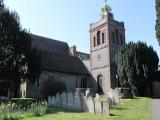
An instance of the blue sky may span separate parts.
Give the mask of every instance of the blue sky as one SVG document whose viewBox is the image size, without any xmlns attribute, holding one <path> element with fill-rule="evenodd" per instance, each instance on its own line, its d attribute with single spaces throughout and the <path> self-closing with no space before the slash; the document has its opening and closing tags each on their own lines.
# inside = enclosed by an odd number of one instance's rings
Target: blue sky
<svg viewBox="0 0 160 120">
<path fill-rule="evenodd" d="M 31 33 L 51 38 L 63 41 L 68 42 L 69 46 L 76 45 L 78 50 L 80 51 L 89 53 L 89 39 L 90 41 L 89 34 L 89 27 L 90 23 L 97 22 L 100 18 L 100 9 L 104 4 L 104 0 L 44 0 L 29 0 L 5 0 L 6 5 L 11 9 L 17 11 L 20 16 L 22 27 L 29 29 Z M 108 4 L 112 7 L 112 11 L 116 20 L 125 22 L 126 34 L 126 42 L 132 41 L 136 41 L 140 40 L 145 42 L 149 45 L 153 46 L 160 58 L 160 47 L 155 37 L 155 18 L 156 20 L 155 11 L 155 0 L 108 0 Z"/>
</svg>

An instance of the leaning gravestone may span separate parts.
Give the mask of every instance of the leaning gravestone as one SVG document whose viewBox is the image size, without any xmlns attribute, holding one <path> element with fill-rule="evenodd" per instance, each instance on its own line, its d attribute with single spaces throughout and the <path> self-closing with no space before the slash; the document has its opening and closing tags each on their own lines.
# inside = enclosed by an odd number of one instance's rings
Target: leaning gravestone
<svg viewBox="0 0 160 120">
<path fill-rule="evenodd" d="M 73 102 L 74 104 L 73 97 L 73 93 L 69 92 L 67 96 L 68 108 L 72 110 L 74 109 L 74 105 Z"/>
<path fill-rule="evenodd" d="M 51 97 L 50 95 L 48 98 L 48 106 L 52 106 L 52 102 Z"/>
<path fill-rule="evenodd" d="M 88 112 L 95 113 L 95 111 L 94 102 L 92 97 L 89 97 L 87 100 Z"/>
<path fill-rule="evenodd" d="M 52 96 L 51 100 L 52 102 L 52 106 L 56 106 L 56 100 L 55 96 Z"/>
<path fill-rule="evenodd" d="M 57 107 L 61 107 L 61 97 L 59 93 L 57 93 L 56 96 L 56 105 Z"/>
<path fill-rule="evenodd" d="M 81 104 L 80 95 L 77 93 L 75 93 L 74 96 L 74 110 L 77 111 L 81 111 Z"/>
<path fill-rule="evenodd" d="M 63 92 L 62 91 L 61 96 L 62 107 L 65 108 L 67 107 L 67 97 L 66 92 Z"/>
</svg>

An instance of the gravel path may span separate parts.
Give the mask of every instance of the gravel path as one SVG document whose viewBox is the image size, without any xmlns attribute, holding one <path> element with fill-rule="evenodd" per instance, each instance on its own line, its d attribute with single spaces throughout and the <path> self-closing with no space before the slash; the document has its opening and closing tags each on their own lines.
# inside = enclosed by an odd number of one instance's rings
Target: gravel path
<svg viewBox="0 0 160 120">
<path fill-rule="evenodd" d="M 153 99 L 152 102 L 152 120 L 160 120 L 160 99 Z"/>
</svg>

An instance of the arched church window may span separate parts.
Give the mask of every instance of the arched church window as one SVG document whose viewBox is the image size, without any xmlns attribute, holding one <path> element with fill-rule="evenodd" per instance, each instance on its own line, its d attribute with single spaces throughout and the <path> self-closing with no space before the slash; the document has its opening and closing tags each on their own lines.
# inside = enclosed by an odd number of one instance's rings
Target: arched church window
<svg viewBox="0 0 160 120">
<path fill-rule="evenodd" d="M 94 44 L 93 42 L 95 48 L 96 44 L 96 40 L 94 36 L 93 40 Z"/>
<path fill-rule="evenodd" d="M 117 29 L 116 32 L 116 43 L 119 44 L 119 34 Z"/>
<path fill-rule="evenodd" d="M 102 85 L 102 75 L 98 75 L 97 78 L 97 90 L 98 94 L 102 95 L 103 94 Z"/>
<path fill-rule="evenodd" d="M 97 45 L 100 45 L 100 31 L 98 31 L 97 34 Z"/>
<path fill-rule="evenodd" d="M 120 35 L 120 42 L 122 46 L 123 44 L 123 38 L 121 34 Z"/>
<path fill-rule="evenodd" d="M 104 40 L 104 33 L 102 33 L 102 43 L 103 45 L 105 41 Z"/>
</svg>

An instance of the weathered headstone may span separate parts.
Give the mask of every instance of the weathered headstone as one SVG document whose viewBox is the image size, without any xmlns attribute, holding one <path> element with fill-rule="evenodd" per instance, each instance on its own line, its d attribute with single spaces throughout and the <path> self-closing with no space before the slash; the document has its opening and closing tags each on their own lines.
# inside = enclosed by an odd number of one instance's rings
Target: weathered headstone
<svg viewBox="0 0 160 120">
<path fill-rule="evenodd" d="M 119 93 L 119 89 L 114 89 L 113 92 L 114 104 L 117 104 L 115 105 L 119 104 L 120 100 Z"/>
<path fill-rule="evenodd" d="M 68 108 L 70 109 L 74 109 L 74 107 L 73 102 L 74 104 L 73 97 L 73 93 L 71 92 L 69 92 L 67 96 Z"/>
<path fill-rule="evenodd" d="M 59 93 L 57 93 L 56 96 L 56 106 L 59 107 L 61 106 L 61 97 Z"/>
<path fill-rule="evenodd" d="M 67 107 L 67 97 L 66 92 L 63 92 L 62 91 L 61 96 L 62 107 L 65 108 Z"/>
<path fill-rule="evenodd" d="M 113 91 L 111 88 L 110 91 L 108 93 L 108 101 L 110 105 L 113 105 L 114 104 Z"/>
<path fill-rule="evenodd" d="M 52 96 L 51 100 L 52 102 L 52 106 L 56 106 L 56 100 L 55 96 Z"/>
<path fill-rule="evenodd" d="M 96 93 L 95 98 L 98 99 L 99 99 L 99 95 L 100 94 Z"/>
<path fill-rule="evenodd" d="M 102 111 L 101 102 L 97 101 L 96 99 L 95 102 L 95 113 L 102 113 Z"/>
<path fill-rule="evenodd" d="M 81 104 L 80 95 L 77 93 L 75 93 L 74 96 L 74 110 L 77 111 L 81 111 Z"/>
<path fill-rule="evenodd" d="M 52 106 L 52 102 L 51 97 L 50 95 L 48 98 L 48 106 Z"/>
<path fill-rule="evenodd" d="M 81 99 L 82 111 L 86 112 L 90 111 L 88 109 L 87 101 L 87 97 L 85 96 L 81 96 Z"/>
<path fill-rule="evenodd" d="M 105 101 L 101 103 L 102 105 L 102 114 L 105 115 L 109 116 L 110 113 L 109 108 L 109 102 Z"/>
<path fill-rule="evenodd" d="M 89 97 L 90 90 L 88 88 L 85 92 L 86 97 Z"/>
<path fill-rule="evenodd" d="M 89 97 L 87 100 L 88 112 L 95 113 L 95 111 L 94 102 L 92 97 Z"/>
<path fill-rule="evenodd" d="M 101 102 L 100 101 L 99 94 L 96 94 L 95 99 L 94 97 L 95 109 L 95 113 L 101 113 L 102 111 Z"/>
</svg>

